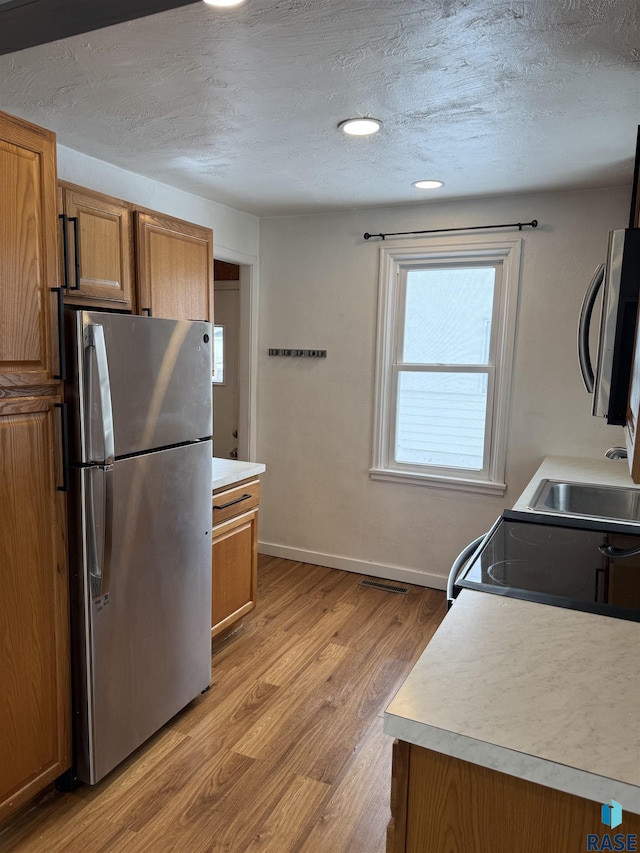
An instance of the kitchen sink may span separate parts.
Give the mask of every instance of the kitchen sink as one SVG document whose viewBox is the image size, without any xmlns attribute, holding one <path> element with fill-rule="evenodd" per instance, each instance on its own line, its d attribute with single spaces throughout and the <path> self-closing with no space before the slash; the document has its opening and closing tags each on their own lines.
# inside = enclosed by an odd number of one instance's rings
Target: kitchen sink
<svg viewBox="0 0 640 853">
<path fill-rule="evenodd" d="M 528 508 L 535 511 L 572 516 L 615 520 L 623 522 L 640 523 L 640 489 L 560 481 L 543 479 L 540 484 Z"/>
</svg>

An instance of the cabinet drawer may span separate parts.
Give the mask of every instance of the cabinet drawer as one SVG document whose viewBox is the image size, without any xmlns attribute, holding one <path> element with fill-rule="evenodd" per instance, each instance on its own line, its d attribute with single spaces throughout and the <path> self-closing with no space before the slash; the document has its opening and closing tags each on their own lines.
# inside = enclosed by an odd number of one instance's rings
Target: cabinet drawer
<svg viewBox="0 0 640 853">
<path fill-rule="evenodd" d="M 255 480 L 215 493 L 212 499 L 212 522 L 214 526 L 235 516 L 258 507 L 260 498 L 260 480 Z"/>
</svg>

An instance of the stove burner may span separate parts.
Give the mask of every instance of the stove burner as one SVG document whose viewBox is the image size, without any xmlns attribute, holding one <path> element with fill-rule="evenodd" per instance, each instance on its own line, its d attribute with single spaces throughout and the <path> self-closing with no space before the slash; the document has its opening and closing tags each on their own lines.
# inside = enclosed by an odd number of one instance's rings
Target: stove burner
<svg viewBox="0 0 640 853">
<path fill-rule="evenodd" d="M 547 591 L 555 595 L 582 599 L 586 584 L 583 579 L 565 575 L 558 571 L 554 571 L 552 566 L 531 560 L 515 559 L 495 561 L 485 570 L 495 585 L 531 591 Z"/>
<path fill-rule="evenodd" d="M 515 540 L 525 544 L 545 546 L 551 544 L 554 548 L 573 545 L 580 540 L 580 532 L 569 528 L 549 527 L 543 525 L 507 524 L 508 535 Z"/>
</svg>

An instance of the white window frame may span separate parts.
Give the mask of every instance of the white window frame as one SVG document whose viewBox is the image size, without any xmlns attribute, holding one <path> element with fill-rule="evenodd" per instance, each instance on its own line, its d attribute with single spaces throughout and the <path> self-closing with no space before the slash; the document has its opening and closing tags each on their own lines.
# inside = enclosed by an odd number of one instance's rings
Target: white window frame
<svg viewBox="0 0 640 853">
<path fill-rule="evenodd" d="M 414 244 L 397 247 L 381 246 L 378 304 L 372 464 L 370 471 L 371 479 L 411 483 L 498 495 L 502 495 L 506 489 L 505 472 L 510 398 L 520 280 L 522 239 L 497 238 L 492 235 L 470 241 L 465 238 L 450 238 L 436 242 L 426 239 Z M 396 380 L 399 370 L 397 356 L 400 350 L 404 328 L 404 269 L 448 266 L 497 265 L 490 358 L 495 366 L 492 370 L 482 369 L 489 376 L 489 393 L 493 374 L 493 402 L 486 415 L 485 464 L 483 471 L 472 471 L 468 469 L 398 463 L 394 461 L 394 449 L 396 409 Z"/>
</svg>

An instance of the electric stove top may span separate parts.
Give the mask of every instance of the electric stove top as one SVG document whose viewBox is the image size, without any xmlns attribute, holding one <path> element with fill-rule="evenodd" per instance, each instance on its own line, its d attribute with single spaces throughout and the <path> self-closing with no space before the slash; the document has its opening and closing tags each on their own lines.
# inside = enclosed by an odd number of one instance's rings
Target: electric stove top
<svg viewBox="0 0 640 853">
<path fill-rule="evenodd" d="M 640 526 L 629 525 L 603 521 L 562 518 L 525 512 L 505 511 L 489 532 L 457 580 L 454 589 L 468 588 L 640 622 Z"/>
</svg>

